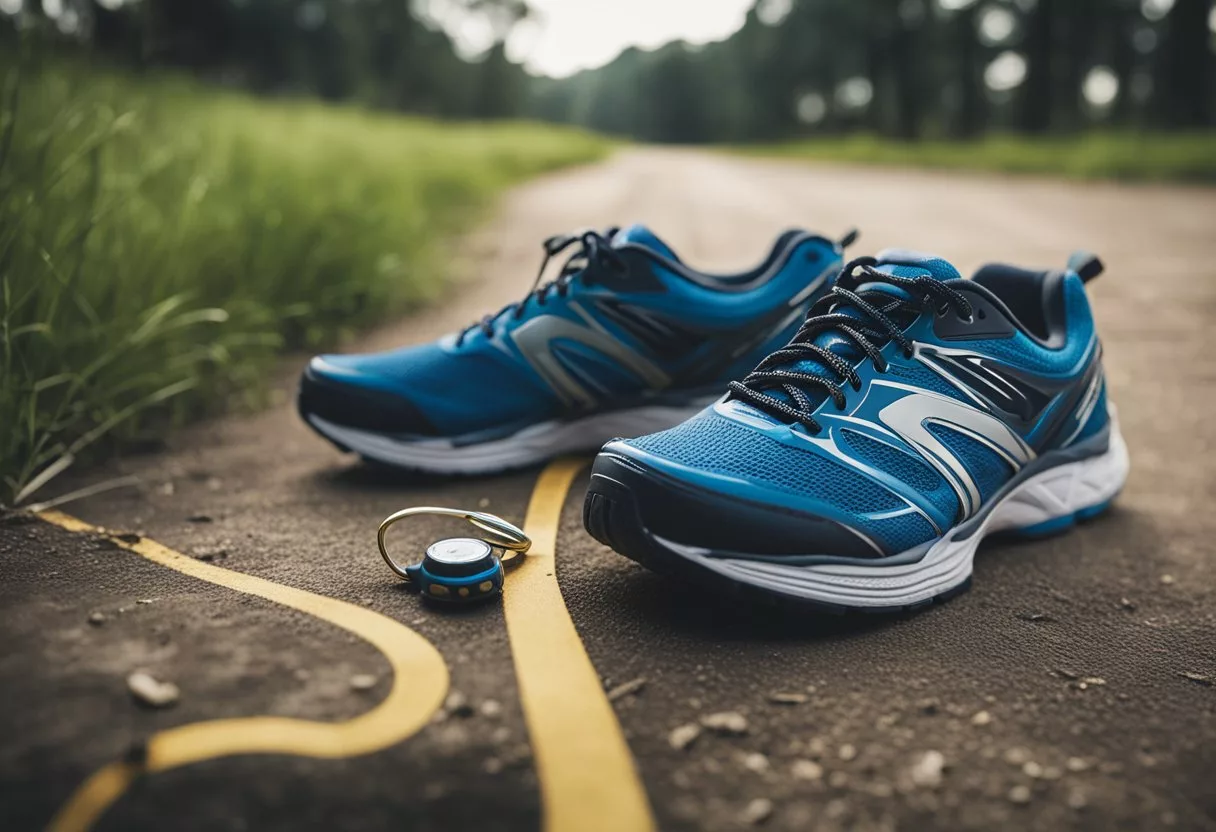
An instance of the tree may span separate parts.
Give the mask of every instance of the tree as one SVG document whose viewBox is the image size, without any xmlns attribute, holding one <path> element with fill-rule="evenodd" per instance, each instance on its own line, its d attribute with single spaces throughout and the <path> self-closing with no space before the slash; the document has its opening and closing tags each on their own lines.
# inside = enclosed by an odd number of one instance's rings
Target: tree
<svg viewBox="0 0 1216 832">
<path fill-rule="evenodd" d="M 1160 51 L 1160 70 L 1155 92 L 1159 99 L 1159 110 L 1167 126 L 1191 128 L 1211 126 L 1213 122 L 1212 82 L 1213 56 L 1208 18 L 1211 7 L 1210 0 L 1177 0 L 1166 20 L 1166 31 Z"/>
</svg>

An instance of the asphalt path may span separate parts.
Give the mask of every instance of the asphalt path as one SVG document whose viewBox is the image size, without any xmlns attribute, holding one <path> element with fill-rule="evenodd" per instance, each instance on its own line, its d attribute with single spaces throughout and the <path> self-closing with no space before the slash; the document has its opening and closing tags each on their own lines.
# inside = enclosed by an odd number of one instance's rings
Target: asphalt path
<svg viewBox="0 0 1216 832">
<path fill-rule="evenodd" d="M 770 162 L 688 151 L 635 149 L 601 164 L 545 177 L 510 192 L 486 227 L 451 246 L 461 279 L 441 303 L 356 345 L 368 349 L 431 339 L 521 296 L 533 276 L 543 237 L 572 228 L 644 221 L 693 265 L 718 269 L 750 266 L 778 232 L 795 224 L 835 235 L 859 226 L 858 253 L 892 245 L 940 253 L 965 271 L 992 260 L 1055 267 L 1078 247 L 1099 253 L 1108 269 L 1092 286 L 1112 394 L 1130 450 L 1133 474 L 1112 512 L 1065 535 L 1033 542 L 987 542 L 968 593 L 911 617 L 792 618 L 722 604 L 652 574 L 592 541 L 580 527 L 583 475 L 563 468 L 457 481 L 394 475 L 346 458 L 302 427 L 290 406 L 290 372 L 268 411 L 216 420 L 178 434 L 164 451 L 124 459 L 93 475 L 97 481 L 133 473 L 141 482 L 63 507 L 109 536 L 18 513 L 0 517 L 0 691 L 0 805 L 4 828 L 189 829 L 646 829 L 1078 829 L 1216 829 L 1216 515 L 1214 314 L 1216 310 L 1216 191 Z M 434 611 L 400 588 L 375 553 L 375 526 L 389 512 L 416 503 L 479 508 L 555 536 L 511 601 L 453 614 Z M 436 517 L 394 529 L 392 542 L 404 555 L 460 528 Z M 140 669 L 180 690 L 171 708 L 141 706 L 128 690 L 128 676 Z"/>
</svg>

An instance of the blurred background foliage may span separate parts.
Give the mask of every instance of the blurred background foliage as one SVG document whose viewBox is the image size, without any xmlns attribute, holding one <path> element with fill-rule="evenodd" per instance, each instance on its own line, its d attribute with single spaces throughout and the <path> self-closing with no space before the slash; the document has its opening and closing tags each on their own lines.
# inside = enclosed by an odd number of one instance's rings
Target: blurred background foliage
<svg viewBox="0 0 1216 832">
<path fill-rule="evenodd" d="M 675 42 L 655 51 L 628 50 L 608 66 L 564 79 L 536 83 L 532 114 L 652 141 L 691 142 L 769 142 L 803 136 L 833 136 L 858 131 L 904 141 L 928 137 L 969 139 L 992 130 L 1034 135 L 1068 133 L 1102 127 L 1174 130 L 1210 128 L 1216 115 L 1213 42 L 1216 19 L 1211 0 L 758 0 L 741 30 L 726 40 L 698 48 Z"/>
<path fill-rule="evenodd" d="M 44 19 L 8 36 L 12 51 L 0 52 L 0 391 L 0 505 L 26 503 L 77 462 L 117 446 L 158 440 L 173 426 L 237 403 L 258 404 L 275 358 L 285 350 L 314 349 L 437 295 L 445 276 L 444 242 L 476 221 L 494 193 L 526 176 L 599 157 L 608 149 L 605 141 L 581 130 L 505 120 L 488 125 L 385 113 L 352 104 L 323 104 L 310 97 L 332 83 L 305 52 L 287 48 L 251 49 L 246 65 L 218 64 L 198 74 L 220 73 L 233 86 L 283 91 L 291 67 L 306 67 L 290 94 L 266 98 L 197 81 L 183 70 L 210 52 L 184 50 L 175 71 L 151 71 L 142 48 L 142 11 L 115 20 L 93 6 L 89 40 L 63 21 L 67 6 L 51 21 L 63 32 L 47 37 Z M 414 86 L 423 101 L 444 102 L 451 74 L 442 68 Z M 102 42 L 116 50 L 110 61 L 88 60 Z M 437 59 L 464 66 L 438 38 Z"/>
<path fill-rule="evenodd" d="M 1213 0 L 757 0 L 739 32 L 703 47 L 674 42 L 655 50 L 627 49 L 608 65 L 561 79 L 534 78 L 507 58 L 510 33 L 537 13 L 520 0 L 0 0 L 0 45 L 40 17 L 71 42 L 132 68 L 176 67 L 216 82 L 262 93 L 299 94 L 446 117 L 498 118 L 523 116 L 572 123 L 648 142 L 768 142 L 857 131 L 895 139 L 968 138 L 994 131 L 1040 135 L 1106 127 L 1175 131 L 1210 128 L 1216 115 Z M 489 48 L 467 61 L 446 31 L 473 20 L 489 32 Z"/>
</svg>

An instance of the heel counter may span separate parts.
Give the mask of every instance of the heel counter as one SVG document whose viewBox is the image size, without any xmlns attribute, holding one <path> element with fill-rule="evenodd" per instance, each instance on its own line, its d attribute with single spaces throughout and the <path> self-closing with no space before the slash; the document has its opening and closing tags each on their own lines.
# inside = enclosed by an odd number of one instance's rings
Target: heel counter
<svg viewBox="0 0 1216 832">
<path fill-rule="evenodd" d="M 1084 441 L 1102 432 L 1110 423 L 1106 378 L 1100 355 L 1095 360 L 1096 366 L 1090 385 L 1073 410 L 1074 427 L 1061 447 L 1067 447 Z"/>
<path fill-rule="evenodd" d="M 1096 320 L 1087 290 L 1081 277 L 1074 272 L 1065 273 L 1063 284 L 1064 308 L 1064 322 L 1066 337 L 1070 339 L 1080 339 L 1087 343 L 1097 335 Z"/>
</svg>

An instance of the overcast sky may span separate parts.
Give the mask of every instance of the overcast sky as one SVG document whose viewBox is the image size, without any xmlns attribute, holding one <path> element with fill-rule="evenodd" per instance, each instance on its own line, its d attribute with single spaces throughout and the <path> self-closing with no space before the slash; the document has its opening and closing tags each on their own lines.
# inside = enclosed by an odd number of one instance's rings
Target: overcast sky
<svg viewBox="0 0 1216 832">
<path fill-rule="evenodd" d="M 534 73 L 562 76 L 607 63 L 631 44 L 649 49 L 679 38 L 697 44 L 723 39 L 742 27 L 747 11 L 756 0 L 528 0 L 535 13 L 535 19 L 521 24 L 513 33 L 508 43 L 510 58 L 524 63 Z M 484 51 L 493 38 L 485 21 L 460 19 L 445 14 L 445 0 L 423 0 L 422 5 L 442 21 L 465 53 L 471 55 Z"/>
</svg>

